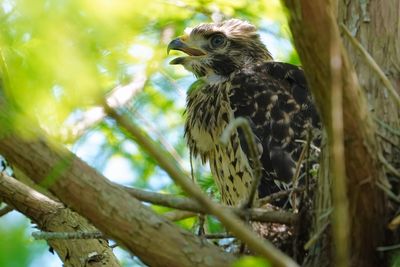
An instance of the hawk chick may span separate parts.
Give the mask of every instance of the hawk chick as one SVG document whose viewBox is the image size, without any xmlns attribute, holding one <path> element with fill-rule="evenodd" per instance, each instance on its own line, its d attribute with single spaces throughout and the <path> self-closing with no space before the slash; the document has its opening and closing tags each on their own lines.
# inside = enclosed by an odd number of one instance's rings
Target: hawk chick
<svg viewBox="0 0 400 267">
<path fill-rule="evenodd" d="M 297 161 L 304 144 L 297 140 L 305 140 L 308 127 L 319 129 L 319 120 L 302 70 L 294 65 L 273 61 L 272 56 L 261 41 L 255 27 L 247 22 L 236 19 L 232 19 L 219 23 L 211 23 L 198 25 L 188 34 L 172 40 L 168 46 L 168 50 L 179 50 L 185 52 L 187 56 L 175 58 L 170 64 L 181 64 L 198 78 L 188 91 L 186 113 L 185 136 L 192 155 L 201 157 L 203 163 L 208 161 L 223 202 L 229 205 L 237 205 L 247 198 L 252 181 L 252 163 L 249 159 L 247 145 L 240 130 L 234 131 L 227 147 L 220 146 L 219 139 L 226 126 L 236 117 L 248 118 L 259 148 L 260 158 L 263 168 L 258 195 L 262 197 L 280 190 L 278 181 L 289 182 L 294 174 Z"/>
</svg>

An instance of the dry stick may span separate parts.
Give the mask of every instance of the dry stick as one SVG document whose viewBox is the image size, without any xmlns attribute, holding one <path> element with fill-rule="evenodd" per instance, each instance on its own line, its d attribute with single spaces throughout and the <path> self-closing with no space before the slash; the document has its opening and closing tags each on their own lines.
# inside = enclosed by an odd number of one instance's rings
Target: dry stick
<svg viewBox="0 0 400 267">
<path fill-rule="evenodd" d="M 389 92 L 395 100 L 398 106 L 400 107 L 400 98 L 392 84 L 386 76 L 382 70 L 373 58 L 357 39 L 354 37 L 343 23 L 342 24 L 341 22 L 340 27 L 351 42 L 359 51 L 364 57 L 367 63 L 377 74 L 383 84 L 388 90 Z"/>
<path fill-rule="evenodd" d="M 298 188 L 294 188 L 282 191 L 277 192 L 265 197 L 258 200 L 257 202 L 257 206 L 262 206 L 273 201 L 281 198 L 293 193 L 303 192 L 305 189 L 305 187 L 300 187 Z"/>
<path fill-rule="evenodd" d="M 379 188 L 385 193 L 387 194 L 388 198 L 398 203 L 400 203 L 400 198 L 388 188 L 388 185 L 384 184 L 380 181 L 376 181 L 376 183 L 375 183 L 377 186 Z"/>
<path fill-rule="evenodd" d="M 251 208 L 253 204 L 261 178 L 261 163 L 259 158 L 259 154 L 252 130 L 248 120 L 242 117 L 239 117 L 232 120 L 224 130 L 220 138 L 220 141 L 223 146 L 227 146 L 228 143 L 233 132 L 238 128 L 242 128 L 248 147 L 249 147 L 250 157 L 254 165 L 254 168 L 252 172 L 253 180 L 251 188 L 249 193 L 248 198 L 244 206 L 247 208 Z"/>
<path fill-rule="evenodd" d="M 164 194 L 146 191 L 134 188 L 117 185 L 134 197 L 142 201 L 171 208 L 198 213 L 206 214 L 209 212 L 205 208 L 192 198 L 178 197 L 171 194 Z M 290 212 L 282 211 L 269 211 L 257 209 L 249 209 L 247 212 L 242 209 L 229 206 L 221 206 L 225 209 L 230 210 L 238 216 L 244 219 L 246 215 L 253 221 L 271 222 L 293 225 L 298 219 L 298 215 Z M 304 190 L 303 188 L 299 188 L 299 190 L 291 190 L 278 192 L 260 200 L 264 204 L 288 194 L 293 191 L 298 192 Z"/>
<path fill-rule="evenodd" d="M 388 227 L 390 230 L 395 231 L 398 227 L 400 224 L 400 215 L 397 215 L 396 217 L 392 219 L 388 225 Z"/>
<path fill-rule="evenodd" d="M 385 130 L 386 130 L 394 135 L 399 136 L 400 138 L 400 130 L 396 129 L 395 129 L 389 125 L 385 123 L 376 117 L 373 117 L 373 120 L 378 123 L 381 127 L 385 128 Z M 397 145 L 396 143 L 395 145 Z"/>
<path fill-rule="evenodd" d="M 301 166 L 304 159 L 306 155 L 309 150 L 309 148 L 311 140 L 311 134 L 308 130 L 307 139 L 302 149 L 299 159 L 298 159 L 296 167 L 295 172 L 292 178 L 292 184 L 293 188 L 297 188 L 300 174 Z M 297 211 L 296 200 L 296 194 L 293 194 L 290 198 L 292 199 L 293 205 L 293 210 Z M 306 177 L 306 188 L 308 185 L 308 180 Z"/>
<path fill-rule="evenodd" d="M 299 158 L 296 167 L 295 172 L 292 178 L 292 184 L 295 189 L 297 187 L 296 184 L 300 175 L 301 166 L 304 159 L 310 143 L 310 138 L 307 137 L 307 139 L 303 147 Z"/>
<path fill-rule="evenodd" d="M 396 176 L 400 178 L 400 171 L 399 171 L 387 161 L 385 157 L 380 153 L 379 153 L 378 157 L 380 161 L 386 168 L 389 172 Z"/>
<path fill-rule="evenodd" d="M 253 232 L 237 217 L 229 210 L 227 210 L 212 201 L 202 192 L 198 186 L 188 179 L 182 170 L 178 168 L 178 164 L 174 161 L 172 157 L 157 145 L 139 128 L 126 116 L 119 115 L 116 111 L 105 105 L 105 109 L 110 117 L 114 118 L 116 122 L 128 132 L 132 137 L 149 155 L 153 157 L 164 170 L 169 174 L 171 178 L 187 192 L 191 196 L 195 199 L 210 213 L 219 219 L 223 225 L 237 237 L 246 243 L 250 249 L 262 256 L 270 260 L 273 265 L 278 267 L 299 266 L 292 259 L 276 248 L 271 243 L 266 240 L 262 240 Z"/>
<path fill-rule="evenodd" d="M 376 248 L 377 251 L 382 252 L 393 250 L 396 250 L 400 248 L 400 244 L 396 244 L 396 245 L 389 246 L 379 247 Z"/>
</svg>

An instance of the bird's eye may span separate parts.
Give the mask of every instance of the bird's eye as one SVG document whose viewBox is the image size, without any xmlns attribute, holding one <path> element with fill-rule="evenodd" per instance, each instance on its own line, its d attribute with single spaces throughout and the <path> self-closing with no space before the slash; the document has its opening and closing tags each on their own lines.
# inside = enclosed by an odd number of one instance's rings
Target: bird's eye
<svg viewBox="0 0 400 267">
<path fill-rule="evenodd" d="M 210 44 L 212 48 L 218 48 L 224 45 L 226 41 L 225 36 L 224 36 L 221 34 L 215 34 L 217 35 L 213 35 L 210 40 Z"/>
</svg>

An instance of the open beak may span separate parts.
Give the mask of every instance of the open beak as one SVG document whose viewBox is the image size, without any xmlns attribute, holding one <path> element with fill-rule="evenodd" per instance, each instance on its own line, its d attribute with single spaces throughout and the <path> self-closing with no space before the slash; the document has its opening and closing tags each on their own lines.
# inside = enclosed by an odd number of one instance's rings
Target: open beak
<svg viewBox="0 0 400 267">
<path fill-rule="evenodd" d="M 188 46 L 182 39 L 183 38 L 178 37 L 170 42 L 167 49 L 167 53 L 169 54 L 170 50 L 178 50 L 183 52 L 189 55 L 190 56 L 201 56 L 206 54 L 201 51 L 201 50 Z M 183 64 L 184 60 L 185 57 L 178 57 L 170 62 L 170 64 Z"/>
</svg>

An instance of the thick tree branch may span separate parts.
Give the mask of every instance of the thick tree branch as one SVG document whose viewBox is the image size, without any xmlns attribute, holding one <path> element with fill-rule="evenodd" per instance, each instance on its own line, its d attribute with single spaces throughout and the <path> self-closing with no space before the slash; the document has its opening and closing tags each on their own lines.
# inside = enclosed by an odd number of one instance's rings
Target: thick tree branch
<svg viewBox="0 0 400 267">
<path fill-rule="evenodd" d="M 36 138 L 29 140 L 21 138 L 14 134 L 3 135 L 0 141 L 0 151 L 12 164 L 17 166 L 36 182 L 44 185 L 62 201 L 87 218 L 103 233 L 113 239 L 139 257 L 142 261 L 151 266 L 229 266 L 235 257 L 221 251 L 218 247 L 211 244 L 202 242 L 201 239 L 162 218 L 133 198 L 126 192 L 106 179 L 66 149 L 48 140 L 43 140 L 44 133 L 40 139 Z"/>
<path fill-rule="evenodd" d="M 87 220 L 67 208 L 62 204 L 52 200 L 11 177 L 1 172 L 0 177 L 0 198 L 13 207 L 34 221 L 41 230 L 52 232 L 60 232 L 93 231 L 98 231 L 94 227 L 87 222 Z M 83 266 L 85 262 L 87 266 L 120 266 L 106 240 L 98 238 L 94 239 L 72 241 L 62 240 L 49 240 L 48 243 L 57 253 L 65 266 Z M 93 253 L 97 255 L 96 260 L 92 258 Z"/>
<path fill-rule="evenodd" d="M 304 0 L 286 0 L 284 1 L 290 12 L 290 25 L 294 38 L 295 44 L 301 58 L 306 75 L 328 136 L 328 143 L 335 139 L 336 117 L 332 116 L 332 86 L 334 78 L 331 71 L 331 48 L 333 43 L 339 44 L 339 59 L 341 63 L 339 82 L 343 94 L 341 98 L 343 110 L 343 132 L 345 171 L 347 191 L 347 197 L 349 201 L 350 221 L 350 243 L 351 266 L 379 266 L 379 261 L 375 248 L 382 243 L 384 235 L 384 222 L 383 218 L 385 214 L 385 195 L 376 185 L 376 181 L 386 179 L 378 158 L 380 151 L 375 138 L 375 130 L 366 104 L 366 100 L 360 87 L 353 69 L 349 62 L 346 52 L 342 46 L 338 27 L 330 4 L 323 0 L 312 1 Z M 338 201 L 343 201 L 340 197 L 335 197 L 334 208 L 341 205 Z M 330 168 L 340 167 L 330 162 Z M 341 178 L 332 176 L 331 179 L 339 179 Z M 339 186 L 333 190 L 341 190 Z M 335 244 L 336 248 L 343 244 Z M 335 173 L 331 168 L 331 175 Z M 336 192 L 339 196 L 342 192 Z"/>
</svg>

